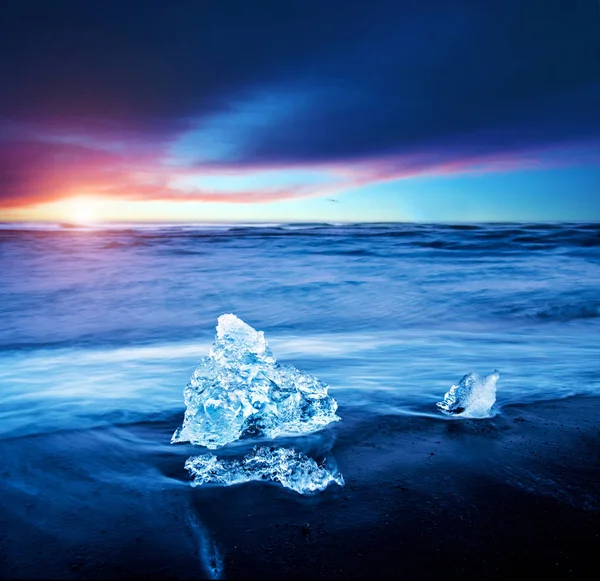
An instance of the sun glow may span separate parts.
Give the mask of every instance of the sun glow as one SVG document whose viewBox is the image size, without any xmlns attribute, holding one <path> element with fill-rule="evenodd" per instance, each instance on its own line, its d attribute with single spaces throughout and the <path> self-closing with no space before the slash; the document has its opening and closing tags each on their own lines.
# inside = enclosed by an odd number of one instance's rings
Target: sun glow
<svg viewBox="0 0 600 581">
<path fill-rule="evenodd" d="M 76 198 L 70 200 L 65 218 L 67 221 L 72 222 L 77 225 L 90 225 L 98 220 L 98 202 L 95 200 L 87 198 Z"/>
<path fill-rule="evenodd" d="M 78 224 L 88 224 L 94 222 L 94 216 L 89 208 L 79 208 L 73 213 L 74 222 Z"/>
</svg>

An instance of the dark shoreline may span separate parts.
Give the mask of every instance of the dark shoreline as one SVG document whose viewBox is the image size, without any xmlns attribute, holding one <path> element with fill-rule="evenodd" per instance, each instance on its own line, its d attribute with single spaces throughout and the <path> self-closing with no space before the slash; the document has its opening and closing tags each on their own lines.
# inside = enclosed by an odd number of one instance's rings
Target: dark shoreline
<svg viewBox="0 0 600 581">
<path fill-rule="evenodd" d="M 600 468 L 599 461 L 600 400 L 596 398 L 572 398 L 539 404 L 507 406 L 499 416 L 488 420 L 444 421 L 415 417 L 386 417 L 378 429 L 368 428 L 360 442 L 351 442 L 352 435 L 341 434 L 333 449 L 347 484 L 343 490 L 333 486 L 325 492 L 331 501 L 301 502 L 287 497 L 269 502 L 257 486 L 251 502 L 241 487 L 227 495 L 228 513 L 239 516 L 225 527 L 214 512 L 203 521 L 226 546 L 237 545 L 237 549 L 228 553 L 226 572 L 230 578 L 392 578 L 415 579 L 505 578 L 518 573 L 584 576 L 598 569 L 596 549 L 600 549 Z M 199 491 L 194 505 L 212 504 L 209 490 Z M 307 535 L 301 523 L 310 524 Z"/>
<path fill-rule="evenodd" d="M 313 439 L 313 453 L 335 458 L 347 484 L 342 488 L 332 485 L 323 493 L 305 498 L 276 485 L 253 483 L 227 488 L 189 488 L 183 462 L 190 447 L 139 449 L 129 444 L 120 449 L 108 449 L 101 429 L 93 441 L 84 435 L 50 434 L 0 442 L 3 457 L 10 458 L 3 472 L 0 556 L 1 578 L 197 578 L 208 575 L 202 561 L 210 558 L 213 542 L 222 557 L 225 578 L 273 579 L 290 578 L 378 578 L 421 579 L 504 578 L 518 574 L 590 577 L 599 569 L 597 555 L 600 544 L 600 397 L 574 397 L 535 404 L 506 406 L 498 416 L 484 420 L 450 420 L 413 416 L 381 416 L 378 421 L 362 421 L 347 411 L 339 425 Z M 67 478 L 41 488 L 46 497 L 31 495 L 25 487 L 11 486 L 11 478 L 39 462 L 62 467 Z M 108 483 L 78 475 L 83 462 L 109 463 L 124 479 Z M 163 482 L 148 490 L 138 489 L 127 477 L 141 460 L 162 476 Z M 173 427 L 165 423 L 112 429 L 121 438 L 134 438 L 136 429 L 162 442 Z"/>
</svg>

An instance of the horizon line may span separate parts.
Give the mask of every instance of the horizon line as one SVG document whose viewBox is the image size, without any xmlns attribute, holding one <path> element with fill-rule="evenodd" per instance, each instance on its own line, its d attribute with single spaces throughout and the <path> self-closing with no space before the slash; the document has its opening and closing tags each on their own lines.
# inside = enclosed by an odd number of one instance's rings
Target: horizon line
<svg viewBox="0 0 600 581">
<path fill-rule="evenodd" d="M 274 220 L 263 221 L 247 220 L 230 220 L 218 221 L 214 220 L 196 221 L 128 221 L 124 220 L 102 221 L 86 223 L 80 223 L 69 221 L 39 220 L 20 220 L 0 220 L 0 225 L 36 225 L 57 226 L 65 229 L 74 228 L 100 228 L 113 225 L 142 225 L 157 226 L 162 225 L 185 226 L 194 226 L 211 225 L 220 226 L 235 225 L 258 226 L 305 225 L 333 226 L 392 224 L 565 224 L 569 223 L 600 224 L 600 220 L 596 219 L 580 220 L 537 220 L 533 219 L 525 220 L 521 219 L 509 220 L 396 220 L 382 221 L 378 220 L 350 221 L 314 221 Z"/>
</svg>

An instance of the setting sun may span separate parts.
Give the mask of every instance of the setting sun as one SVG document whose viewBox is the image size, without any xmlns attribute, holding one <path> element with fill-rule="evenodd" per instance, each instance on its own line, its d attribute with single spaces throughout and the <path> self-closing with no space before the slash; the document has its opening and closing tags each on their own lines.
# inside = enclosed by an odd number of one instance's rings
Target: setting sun
<svg viewBox="0 0 600 581">
<path fill-rule="evenodd" d="M 94 216 L 92 211 L 88 207 L 82 206 L 76 209 L 73 214 L 74 222 L 81 224 L 86 224 L 90 223 L 94 221 Z"/>
<path fill-rule="evenodd" d="M 94 198 L 81 197 L 68 200 L 64 209 L 64 220 L 79 225 L 89 225 L 101 219 L 101 209 L 102 201 Z"/>
</svg>

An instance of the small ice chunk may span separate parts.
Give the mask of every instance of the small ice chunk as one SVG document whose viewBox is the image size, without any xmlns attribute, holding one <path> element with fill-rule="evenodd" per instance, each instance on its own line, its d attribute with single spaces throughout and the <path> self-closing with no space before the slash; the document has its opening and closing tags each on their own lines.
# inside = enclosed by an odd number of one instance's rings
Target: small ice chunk
<svg viewBox="0 0 600 581">
<path fill-rule="evenodd" d="M 188 442 L 214 449 L 245 436 L 263 436 L 274 438 L 283 433 L 306 433 L 318 430 L 331 422 L 341 420 L 336 414 L 337 403 L 328 393 L 328 386 L 313 376 L 298 370 L 292 366 L 278 364 L 267 344 L 263 332 L 257 331 L 232 314 L 224 314 L 218 318 L 217 335 L 208 357 L 203 358 L 184 391 L 184 399 L 187 407 L 182 427 L 178 428 L 172 438 L 171 442 Z"/>
<path fill-rule="evenodd" d="M 481 418 L 488 417 L 496 399 L 496 384 L 500 375 L 496 369 L 494 372 L 486 376 L 481 376 L 475 373 L 469 373 L 462 378 L 458 385 L 453 385 L 445 395 L 443 401 L 437 403 L 437 407 L 444 413 L 450 415 L 460 415 L 464 417 L 477 418 Z"/>
<path fill-rule="evenodd" d="M 255 448 L 241 460 L 220 460 L 214 455 L 209 453 L 188 458 L 184 466 L 194 478 L 190 485 L 195 486 L 207 484 L 215 484 L 227 486 L 253 481 L 269 480 L 278 482 L 282 485 L 300 494 L 307 494 L 317 491 L 323 491 L 331 482 L 344 486 L 344 479 L 335 469 L 331 469 L 323 465 L 318 465 L 316 461 L 300 452 L 296 452 L 292 449 L 272 447 Z"/>
</svg>

